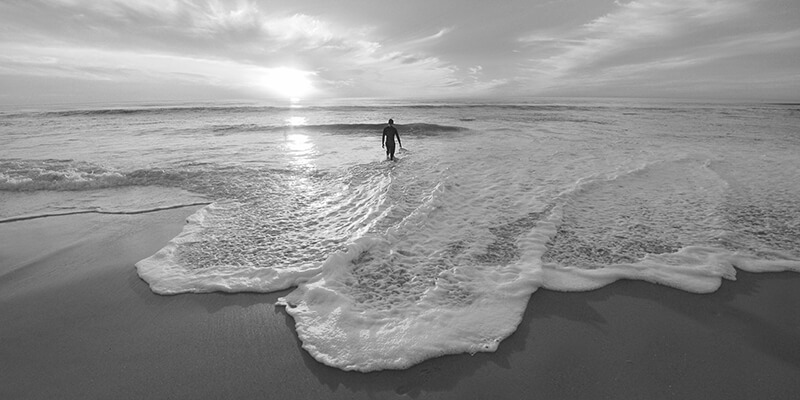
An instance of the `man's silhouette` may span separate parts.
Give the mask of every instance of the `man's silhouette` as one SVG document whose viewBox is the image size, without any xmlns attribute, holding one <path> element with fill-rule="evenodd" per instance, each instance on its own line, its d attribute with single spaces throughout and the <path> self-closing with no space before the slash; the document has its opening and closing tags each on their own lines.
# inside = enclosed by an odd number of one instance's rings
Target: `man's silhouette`
<svg viewBox="0 0 800 400">
<path fill-rule="evenodd" d="M 395 143 L 394 139 L 397 138 L 397 141 L 402 149 L 402 145 L 399 134 L 397 130 L 392 123 L 394 123 L 392 119 L 389 119 L 388 126 L 383 129 L 382 142 L 382 148 L 385 147 L 386 151 L 387 159 L 394 160 L 395 147 Z"/>
</svg>

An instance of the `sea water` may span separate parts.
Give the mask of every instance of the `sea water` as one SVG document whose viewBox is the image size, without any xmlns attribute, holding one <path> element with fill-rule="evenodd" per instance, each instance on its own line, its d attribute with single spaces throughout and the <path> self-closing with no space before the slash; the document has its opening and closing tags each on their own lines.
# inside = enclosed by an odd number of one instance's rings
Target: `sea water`
<svg viewBox="0 0 800 400">
<path fill-rule="evenodd" d="M 37 110 L 5 110 L 0 115 L 0 222 L 84 212 L 138 213 L 188 205 L 206 205 L 189 218 L 182 233 L 155 254 L 135 264 L 139 275 L 159 295 L 199 292 L 268 292 L 296 288 L 278 301 L 294 319 L 303 347 L 320 362 L 342 369 L 364 371 L 405 368 L 429 358 L 451 353 L 493 351 L 517 328 L 534 290 L 586 291 L 623 279 L 637 279 L 698 293 L 714 292 L 724 279 L 735 279 L 736 268 L 751 271 L 800 271 L 800 113 L 797 105 L 680 103 L 628 100 L 554 100 L 507 104 L 414 104 L 365 102 L 325 106 L 189 105 L 134 105 Z M 402 143 L 395 162 L 385 160 L 380 131 L 390 117 L 396 121 Z"/>
</svg>

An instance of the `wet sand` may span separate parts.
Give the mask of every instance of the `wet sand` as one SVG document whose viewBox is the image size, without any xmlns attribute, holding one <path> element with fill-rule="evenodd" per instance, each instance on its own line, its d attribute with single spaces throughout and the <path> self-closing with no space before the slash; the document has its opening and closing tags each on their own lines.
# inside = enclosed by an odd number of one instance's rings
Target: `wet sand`
<svg viewBox="0 0 800 400">
<path fill-rule="evenodd" d="M 136 274 L 133 263 L 152 254 L 181 231 L 185 218 L 198 208 L 186 208 L 136 215 L 74 215 L 0 224 L 0 399 L 130 399 L 153 398 L 187 399 L 252 398 L 293 399 L 409 398 L 418 399 L 560 399 L 750 399 L 755 398 L 794 399 L 800 391 L 800 274 L 740 274 L 736 282 L 727 281 L 715 294 L 697 295 L 642 282 L 622 281 L 591 293 L 563 293 L 541 290 L 533 294 L 520 328 L 493 353 L 448 356 L 426 361 L 407 370 L 370 373 L 345 372 L 319 364 L 300 347 L 291 318 L 274 301 L 288 292 L 268 294 L 194 294 L 159 297 Z"/>
</svg>

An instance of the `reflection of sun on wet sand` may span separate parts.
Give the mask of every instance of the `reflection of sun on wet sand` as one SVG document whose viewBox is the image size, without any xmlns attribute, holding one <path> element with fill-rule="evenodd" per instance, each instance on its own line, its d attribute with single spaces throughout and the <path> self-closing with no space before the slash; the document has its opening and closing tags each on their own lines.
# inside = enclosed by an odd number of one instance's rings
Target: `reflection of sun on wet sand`
<svg viewBox="0 0 800 400">
<path fill-rule="evenodd" d="M 302 350 L 293 329 L 295 321 L 273 303 L 289 292 L 161 296 L 153 294 L 132 268 L 134 263 L 156 251 L 181 231 L 184 219 L 194 211 L 191 207 L 136 215 L 74 215 L 0 224 L 0 241 L 3 253 L 0 275 L 0 370 L 0 397 L 9 399 L 68 398 L 276 398 L 293 399 L 412 398 L 416 399 L 525 398 L 534 394 L 543 398 L 792 398 L 800 389 L 797 373 L 800 364 L 798 307 L 800 276 L 790 273 L 768 274 L 739 273 L 737 282 L 728 282 L 712 295 L 696 295 L 643 282 L 622 281 L 592 292 L 565 293 L 540 290 L 534 293 L 517 331 L 501 343 L 496 353 L 447 356 L 428 360 L 406 370 L 369 373 L 347 372 L 324 366 Z"/>
</svg>

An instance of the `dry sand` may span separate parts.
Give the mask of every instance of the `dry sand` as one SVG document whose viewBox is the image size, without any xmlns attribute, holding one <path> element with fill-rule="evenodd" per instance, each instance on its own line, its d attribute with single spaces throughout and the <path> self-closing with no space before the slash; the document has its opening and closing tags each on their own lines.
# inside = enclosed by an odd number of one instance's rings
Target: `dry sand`
<svg viewBox="0 0 800 400">
<path fill-rule="evenodd" d="M 0 399 L 321 399 L 380 398 L 449 399 L 662 399 L 796 399 L 800 394 L 800 274 L 787 273 L 754 275 L 741 272 L 737 282 L 726 282 L 716 294 L 695 295 L 642 282 L 623 281 L 589 293 L 562 293 L 540 290 L 534 294 L 519 329 L 493 353 L 440 357 L 405 370 L 371 373 L 345 372 L 316 363 L 300 346 L 291 317 L 273 303 L 283 294 L 212 294 L 156 296 L 136 274 L 133 263 L 154 253 L 182 229 L 184 219 L 196 209 L 186 208 L 132 216 L 86 215 L 55 217 L 0 224 Z"/>
</svg>

